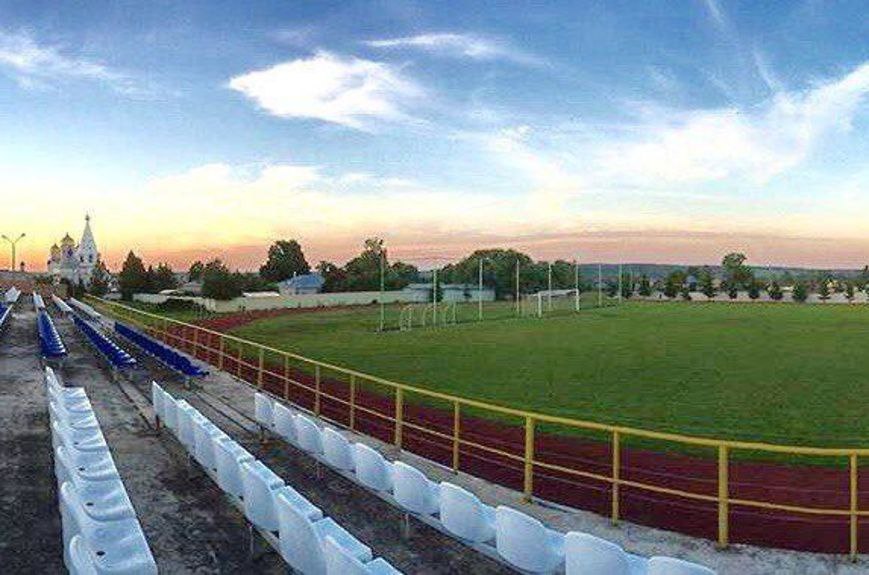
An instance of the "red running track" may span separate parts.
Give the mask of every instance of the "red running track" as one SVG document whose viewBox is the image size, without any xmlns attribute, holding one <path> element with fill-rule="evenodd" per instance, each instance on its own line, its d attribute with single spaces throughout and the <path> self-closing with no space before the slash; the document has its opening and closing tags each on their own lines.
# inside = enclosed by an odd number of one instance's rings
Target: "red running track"
<svg viewBox="0 0 869 575">
<path fill-rule="evenodd" d="M 849 476 L 847 468 L 759 462 L 731 461 L 729 472 L 730 497 L 788 505 L 847 509 L 849 505 Z M 730 542 L 817 552 L 849 553 L 849 520 L 848 516 L 816 515 L 730 505 Z M 460 439 L 517 455 L 518 460 L 464 444 L 460 448 L 459 467 L 462 471 L 517 490 L 523 489 L 524 427 L 463 414 L 460 421 Z M 620 500 L 621 517 L 628 521 L 713 540 L 717 540 L 718 508 L 716 501 L 698 501 L 622 485 Z M 621 458 L 621 479 L 713 496 L 717 495 L 717 458 L 703 457 L 622 447 Z M 535 497 L 609 516 L 611 508 L 610 483 L 538 467 L 532 472 Z M 611 474 L 611 448 L 610 443 L 537 431 L 535 438 L 536 460 L 572 469 L 606 475 Z M 391 443 L 394 437 L 394 399 L 367 389 L 357 389 L 357 405 L 374 413 L 356 409 L 354 430 Z M 285 384 L 283 366 L 267 365 L 263 377 L 263 389 L 308 409 L 314 408 L 314 378 L 309 374 L 293 369 L 289 376 L 311 389 Z M 402 448 L 447 466 L 452 466 L 452 440 L 404 425 Z M 453 410 L 405 403 L 404 422 L 453 436 Z M 349 404 L 322 397 L 320 414 L 344 425 L 350 425 Z M 256 386 L 257 370 L 238 360 L 225 355 L 223 368 Z M 322 392 L 349 401 L 349 382 L 324 378 L 320 385 Z M 194 355 L 193 346 L 173 338 L 168 342 L 212 365 L 218 365 L 217 353 L 199 348 Z M 869 478 L 864 473 L 859 482 L 860 509 L 869 508 Z M 199 343 L 216 350 L 219 346 L 218 335 L 197 333 Z M 859 550 L 869 550 L 869 529 L 861 525 L 858 532 Z M 188 340 L 192 336 L 175 330 L 178 335 Z"/>
</svg>

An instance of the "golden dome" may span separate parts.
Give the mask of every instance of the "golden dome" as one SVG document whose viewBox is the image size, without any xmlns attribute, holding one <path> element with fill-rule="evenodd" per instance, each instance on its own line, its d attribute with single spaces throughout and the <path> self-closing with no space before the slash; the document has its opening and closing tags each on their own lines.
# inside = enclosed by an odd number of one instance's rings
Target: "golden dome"
<svg viewBox="0 0 869 575">
<path fill-rule="evenodd" d="M 70 237 L 68 233 L 67 233 L 61 242 L 61 246 L 65 247 L 69 246 L 73 246 L 75 245 L 75 241 Z"/>
</svg>

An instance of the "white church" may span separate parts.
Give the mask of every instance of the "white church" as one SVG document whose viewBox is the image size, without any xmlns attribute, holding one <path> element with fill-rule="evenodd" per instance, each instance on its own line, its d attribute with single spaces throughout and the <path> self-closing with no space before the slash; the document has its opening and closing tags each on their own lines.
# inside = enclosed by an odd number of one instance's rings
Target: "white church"
<svg viewBox="0 0 869 575">
<path fill-rule="evenodd" d="M 80 281 L 86 285 L 90 283 L 94 269 L 100 257 L 90 226 L 90 215 L 85 216 L 85 226 L 81 240 L 78 244 L 67 234 L 61 241 L 59 247 L 56 243 L 51 247 L 49 259 L 47 263 L 48 272 L 57 282 L 64 278 L 75 285 Z"/>
</svg>

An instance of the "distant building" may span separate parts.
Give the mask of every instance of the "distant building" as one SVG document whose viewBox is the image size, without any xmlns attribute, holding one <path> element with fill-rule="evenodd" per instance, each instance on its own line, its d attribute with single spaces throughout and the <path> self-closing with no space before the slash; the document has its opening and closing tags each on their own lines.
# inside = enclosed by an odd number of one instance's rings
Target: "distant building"
<svg viewBox="0 0 869 575">
<path fill-rule="evenodd" d="M 59 245 L 55 244 L 50 248 L 50 255 L 47 265 L 49 275 L 57 281 L 65 279 L 74 284 L 81 282 L 88 285 L 92 278 L 94 268 L 99 261 L 100 257 L 90 226 L 90 216 L 86 216 L 84 229 L 81 240 L 78 245 L 67 233 Z"/>
<path fill-rule="evenodd" d="M 308 274 L 298 275 L 292 278 L 279 282 L 278 287 L 281 295 L 294 295 L 315 294 L 321 292 L 325 281 L 322 275 L 318 273 L 312 273 Z"/>
<path fill-rule="evenodd" d="M 457 302 L 478 301 L 480 294 L 479 286 L 475 284 L 440 284 L 441 293 L 438 301 L 449 302 Z M 432 283 L 412 283 L 405 287 L 403 291 L 409 292 L 424 293 L 428 295 L 422 296 L 416 301 L 427 301 L 431 299 Z M 495 292 L 493 288 L 488 288 L 484 286 L 482 292 L 482 301 L 495 301 Z"/>
</svg>

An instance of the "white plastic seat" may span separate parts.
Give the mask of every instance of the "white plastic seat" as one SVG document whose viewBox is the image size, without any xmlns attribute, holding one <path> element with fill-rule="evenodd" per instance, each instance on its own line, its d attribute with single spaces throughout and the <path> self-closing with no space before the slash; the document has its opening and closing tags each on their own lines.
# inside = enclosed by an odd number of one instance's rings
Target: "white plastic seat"
<svg viewBox="0 0 869 575">
<path fill-rule="evenodd" d="M 98 575 L 96 568 L 94 559 L 90 552 L 84 539 L 81 535 L 76 535 L 71 538 L 67 552 L 69 560 L 67 567 L 71 575 Z"/>
<path fill-rule="evenodd" d="M 295 421 L 296 414 L 292 409 L 276 401 L 273 406 L 273 411 L 274 431 L 284 439 L 290 443 L 297 444 Z"/>
<path fill-rule="evenodd" d="M 198 419 L 194 420 L 195 458 L 200 464 L 208 470 L 214 472 L 216 471 L 216 443 L 221 439 L 228 436 L 215 425 L 203 417 Z"/>
<path fill-rule="evenodd" d="M 86 481 L 72 474 L 70 481 L 64 482 L 73 485 L 84 506 L 84 510 L 89 517 L 99 522 L 108 522 L 135 517 L 135 512 L 120 477 L 99 481 Z"/>
<path fill-rule="evenodd" d="M 439 485 L 431 481 L 419 470 L 401 461 L 395 461 L 393 465 L 392 475 L 393 483 L 393 495 L 397 503 L 408 512 L 424 515 L 436 514 L 439 510 Z"/>
<path fill-rule="evenodd" d="M 59 419 L 52 422 L 53 442 L 53 449 L 62 444 L 72 449 L 80 451 L 102 451 L 109 449 L 99 427 L 94 428 L 76 429 L 69 426 Z"/>
<path fill-rule="evenodd" d="M 177 429 L 176 434 L 180 442 L 191 452 L 195 449 L 195 440 L 193 424 L 194 416 L 197 412 L 189 403 L 182 399 L 177 402 Z"/>
<path fill-rule="evenodd" d="M 274 430 L 273 400 L 265 394 L 257 392 L 255 395 L 255 419 L 260 426 L 268 430 Z"/>
<path fill-rule="evenodd" d="M 80 452 L 67 450 L 62 444 L 55 448 L 55 472 L 59 485 L 72 479 L 73 474 L 87 481 L 105 481 L 119 477 L 118 473 L 111 455 L 108 451 L 102 452 Z"/>
<path fill-rule="evenodd" d="M 670 557 L 654 556 L 649 559 L 647 575 L 715 575 L 715 571 L 704 566 L 694 563 Z"/>
<path fill-rule="evenodd" d="M 324 457 L 325 461 L 335 469 L 347 471 L 354 471 L 356 466 L 353 446 L 342 434 L 330 428 L 324 428 L 322 435 L 322 442 Z"/>
<path fill-rule="evenodd" d="M 307 575 L 326 575 L 326 569 L 323 544 L 324 537 L 331 537 L 352 556 L 363 562 L 370 561 L 372 557 L 370 548 L 360 542 L 329 517 L 313 522 L 300 512 L 291 502 L 287 501 L 282 494 L 275 499 L 279 518 L 280 552 L 284 560 L 294 569 Z"/>
<path fill-rule="evenodd" d="M 461 539 L 475 543 L 485 543 L 495 538 L 495 509 L 482 503 L 477 496 L 462 488 L 444 481 L 440 486 L 440 521 L 451 534 Z"/>
<path fill-rule="evenodd" d="M 151 387 L 153 408 L 157 417 L 162 421 L 164 420 L 164 391 L 160 385 L 152 381 Z"/>
<path fill-rule="evenodd" d="M 109 573 L 119 575 L 157 575 L 157 567 L 140 526 L 135 518 L 130 518 L 104 522 L 96 521 L 86 513 L 84 503 L 75 488 L 69 481 L 60 486 L 60 504 L 63 532 L 63 546 L 66 564 L 72 564 L 69 552 L 71 540 L 77 535 L 81 535 L 87 548 L 91 550 L 91 554 L 97 573 Z"/>
<path fill-rule="evenodd" d="M 295 418 L 296 434 L 298 446 L 305 451 L 315 455 L 319 455 L 323 453 L 322 433 L 319 427 L 309 418 L 299 413 Z"/>
<path fill-rule="evenodd" d="M 58 385 L 48 384 L 47 388 L 49 399 L 53 402 L 62 403 L 67 410 L 79 412 L 93 412 L 92 407 L 84 389 L 79 387 L 71 388 L 63 387 Z"/>
<path fill-rule="evenodd" d="M 259 460 L 246 462 L 242 467 L 242 472 L 244 509 L 245 515 L 249 521 L 258 527 L 270 531 L 277 531 L 279 526 L 275 506 L 275 492 L 285 486 L 284 481 Z"/>
<path fill-rule="evenodd" d="M 592 575 L 596 574 L 611 575 L 645 575 L 647 568 L 647 559 L 628 554 L 618 545 L 609 541 L 582 532 L 570 532 L 566 534 L 564 543 L 566 575 Z"/>
<path fill-rule="evenodd" d="M 323 541 L 323 549 L 326 566 L 326 575 L 402 575 L 399 571 L 381 557 L 367 563 L 364 563 L 351 554 L 343 547 L 337 543 L 333 537 L 327 536 Z"/>
<path fill-rule="evenodd" d="M 361 443 L 356 443 L 355 447 L 356 477 L 359 483 L 375 491 L 387 492 L 392 490 L 393 485 L 392 476 L 392 468 L 393 464 L 389 462 L 377 451 Z"/>
<path fill-rule="evenodd" d="M 80 411 L 70 411 L 65 408 L 62 403 L 56 402 L 49 402 L 48 406 L 51 420 L 59 419 L 70 427 L 77 429 L 99 428 L 99 424 L 95 416 L 92 412 Z"/>
<path fill-rule="evenodd" d="M 254 457 L 240 445 L 231 439 L 227 438 L 216 443 L 216 449 L 218 484 L 224 492 L 239 498 L 243 498 L 244 490 L 241 468 L 243 464 L 254 461 Z"/>
<path fill-rule="evenodd" d="M 564 558 L 564 535 L 545 527 L 536 519 L 509 507 L 499 506 L 496 510 L 496 546 L 499 554 L 512 565 L 523 570 L 536 573 L 550 573 L 560 566 Z"/>
<path fill-rule="evenodd" d="M 178 402 L 169 394 L 164 391 L 163 394 L 163 424 L 174 433 L 177 433 L 178 423 L 178 416 L 177 412 L 178 408 Z"/>
</svg>

